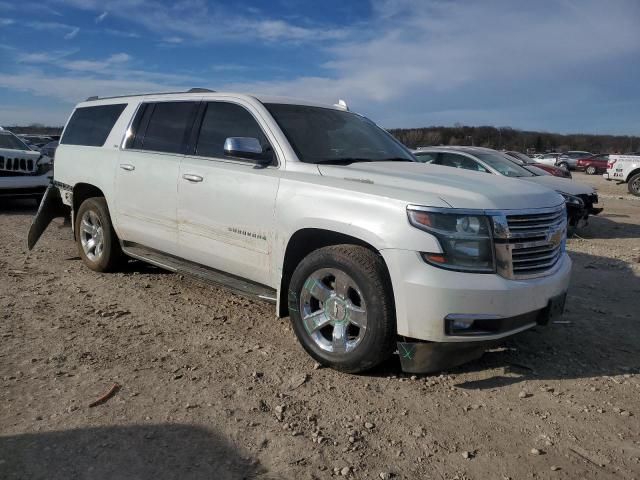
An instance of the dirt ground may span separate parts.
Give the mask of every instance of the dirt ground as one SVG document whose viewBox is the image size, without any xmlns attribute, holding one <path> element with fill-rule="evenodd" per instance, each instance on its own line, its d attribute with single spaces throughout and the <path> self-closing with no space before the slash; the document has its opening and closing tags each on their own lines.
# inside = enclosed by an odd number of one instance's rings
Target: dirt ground
<svg viewBox="0 0 640 480">
<path fill-rule="evenodd" d="M 325 479 L 333 476 L 363 479 L 493 479 L 640 478 L 640 200 L 600 177 L 574 176 L 598 187 L 605 211 L 568 243 L 574 267 L 565 322 L 524 333 L 475 362 L 438 375 L 412 377 L 401 373 L 397 357 L 367 375 L 348 375 L 315 366 L 297 342 L 287 320 L 276 320 L 273 306 L 250 300 L 134 261 L 124 273 L 102 275 L 88 270 L 79 260 L 69 229 L 53 224 L 33 253 L 26 253 L 26 231 L 35 210 L 30 202 L 4 202 L 0 208 L 0 479 Z M 122 387 L 106 402 L 93 408 L 88 407 L 116 383 Z"/>
</svg>

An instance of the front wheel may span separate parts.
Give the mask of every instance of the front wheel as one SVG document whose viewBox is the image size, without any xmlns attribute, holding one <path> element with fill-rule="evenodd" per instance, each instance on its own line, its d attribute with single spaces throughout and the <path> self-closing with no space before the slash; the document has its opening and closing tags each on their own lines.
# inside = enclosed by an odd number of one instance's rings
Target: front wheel
<svg viewBox="0 0 640 480">
<path fill-rule="evenodd" d="M 569 167 L 568 163 L 564 162 L 557 164 L 558 167 L 566 170 L 569 171 Z"/>
<path fill-rule="evenodd" d="M 289 308 L 293 328 L 304 349 L 321 364 L 346 372 L 357 373 L 367 370 L 386 360 L 395 349 L 396 330 L 393 298 L 386 268 L 382 259 L 379 255 L 361 246 L 349 245 L 337 245 L 316 250 L 303 259 L 296 269 L 292 277 L 289 290 Z"/>
<path fill-rule="evenodd" d="M 111 222 L 106 200 L 100 197 L 86 199 L 78 210 L 75 223 L 75 233 L 79 254 L 85 264 L 91 269 L 98 272 L 107 272 L 116 270 L 121 264 L 125 258 Z"/>
<path fill-rule="evenodd" d="M 628 191 L 632 194 L 636 196 L 640 196 L 640 173 L 637 173 L 629 179 L 628 184 Z"/>
<path fill-rule="evenodd" d="M 586 174 L 591 175 L 595 175 L 596 173 L 596 168 L 594 166 L 590 166 L 585 170 Z"/>
</svg>

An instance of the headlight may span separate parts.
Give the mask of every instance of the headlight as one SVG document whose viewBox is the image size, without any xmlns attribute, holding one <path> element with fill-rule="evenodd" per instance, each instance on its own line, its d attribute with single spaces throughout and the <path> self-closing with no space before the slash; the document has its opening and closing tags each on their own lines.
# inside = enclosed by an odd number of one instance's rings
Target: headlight
<svg viewBox="0 0 640 480">
<path fill-rule="evenodd" d="M 421 210 L 419 207 L 409 207 L 407 211 L 410 223 L 415 227 L 432 234 L 437 238 L 442 249 L 443 253 L 421 252 L 422 257 L 427 263 L 441 268 L 459 271 L 487 273 L 495 272 L 494 251 L 491 232 L 490 220 L 487 216 L 481 215 L 453 214 Z"/>
<path fill-rule="evenodd" d="M 49 172 L 53 169 L 53 164 L 52 160 L 48 157 L 44 156 L 40 156 L 36 163 L 36 175 L 42 175 Z"/>
<path fill-rule="evenodd" d="M 582 199 L 576 196 L 568 194 L 561 192 L 557 192 L 560 193 L 564 198 L 566 203 L 569 205 L 580 207 L 584 207 L 584 203 Z"/>
</svg>

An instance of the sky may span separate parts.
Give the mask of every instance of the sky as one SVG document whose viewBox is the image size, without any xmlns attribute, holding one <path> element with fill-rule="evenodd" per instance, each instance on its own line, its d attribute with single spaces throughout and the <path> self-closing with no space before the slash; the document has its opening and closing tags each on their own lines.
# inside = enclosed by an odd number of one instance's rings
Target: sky
<svg viewBox="0 0 640 480">
<path fill-rule="evenodd" d="M 351 108 L 387 128 L 461 124 L 502 126 L 553 132 L 640 135 L 640 0 L 491 0 L 475 1 L 433 0 L 265 0 L 261 1 L 149 0 L 0 0 L 0 125 L 32 124 L 63 125 L 75 104 L 87 97 L 178 90 L 204 86 L 215 90 L 283 95 L 331 103 L 343 98 Z"/>
</svg>

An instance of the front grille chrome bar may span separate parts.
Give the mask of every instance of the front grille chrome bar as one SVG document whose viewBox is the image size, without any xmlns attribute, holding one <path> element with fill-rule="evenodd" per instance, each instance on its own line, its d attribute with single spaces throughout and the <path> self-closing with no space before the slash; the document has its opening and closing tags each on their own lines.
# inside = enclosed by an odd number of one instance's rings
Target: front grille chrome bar
<svg viewBox="0 0 640 480">
<path fill-rule="evenodd" d="M 505 278 L 514 279 L 525 279 L 541 277 L 551 273 L 565 251 L 567 225 L 566 208 L 563 204 L 553 208 L 527 212 L 511 211 L 498 212 L 492 215 L 495 245 L 497 273 Z"/>
</svg>

